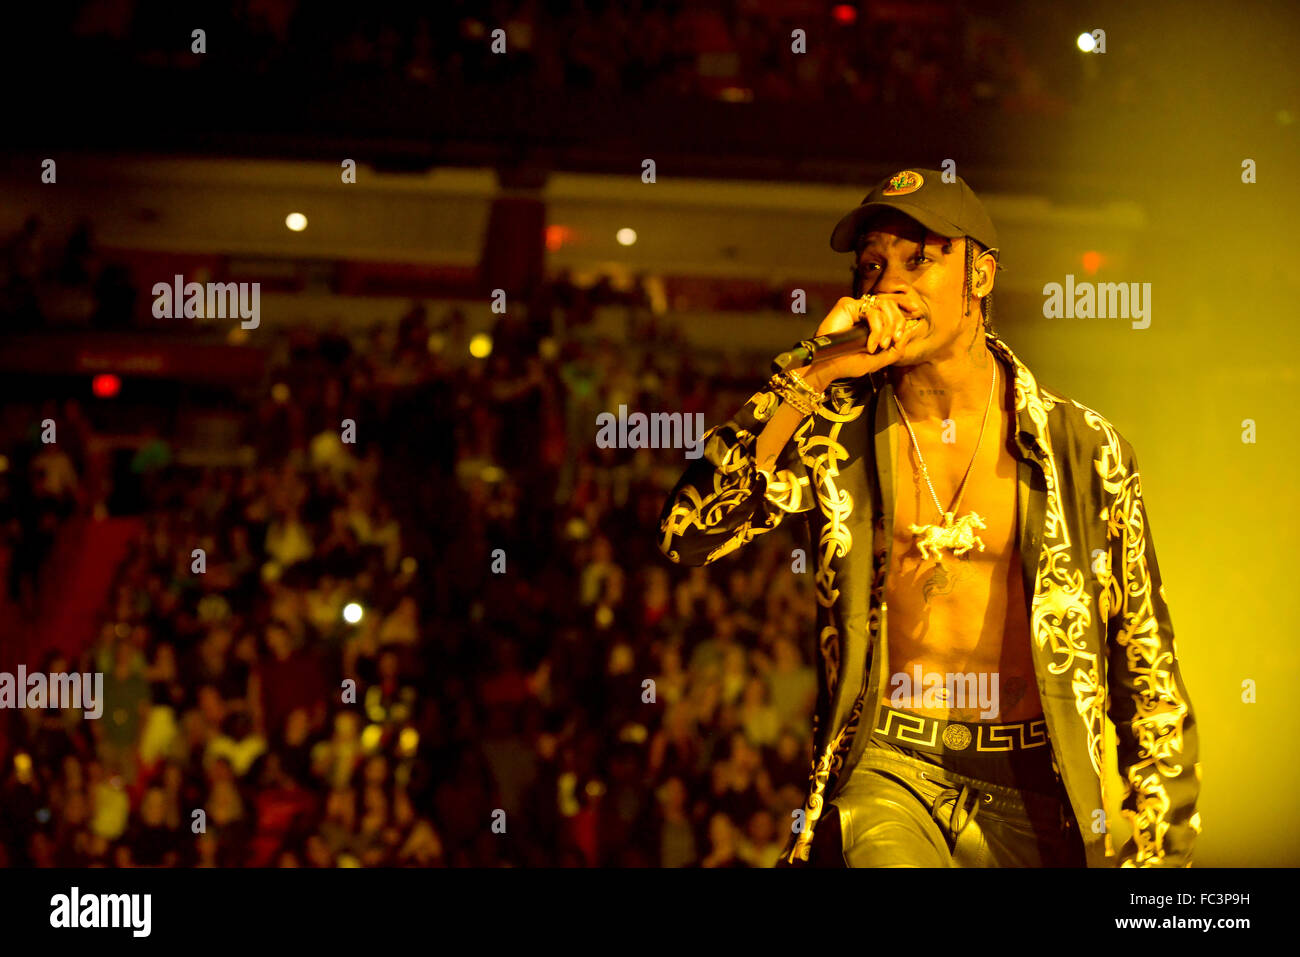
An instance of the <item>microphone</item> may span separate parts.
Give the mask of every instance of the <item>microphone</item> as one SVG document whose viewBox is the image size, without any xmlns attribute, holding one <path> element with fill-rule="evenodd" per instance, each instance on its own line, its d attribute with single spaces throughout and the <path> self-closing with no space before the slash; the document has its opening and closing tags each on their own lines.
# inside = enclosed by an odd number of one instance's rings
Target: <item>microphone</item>
<svg viewBox="0 0 1300 957">
<path fill-rule="evenodd" d="M 871 330 L 868 324 L 857 324 L 849 329 L 801 341 L 789 350 L 775 357 L 772 362 L 772 372 L 778 373 L 801 368 L 846 354 L 862 351 L 862 347 L 869 339 Z"/>
</svg>

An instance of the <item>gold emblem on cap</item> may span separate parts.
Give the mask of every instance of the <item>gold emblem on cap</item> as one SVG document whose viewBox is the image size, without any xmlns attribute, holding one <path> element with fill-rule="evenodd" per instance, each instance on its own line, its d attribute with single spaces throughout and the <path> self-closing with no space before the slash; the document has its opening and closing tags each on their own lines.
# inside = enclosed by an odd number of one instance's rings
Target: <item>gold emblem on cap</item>
<svg viewBox="0 0 1300 957">
<path fill-rule="evenodd" d="M 941 738 L 948 749 L 958 751 L 966 749 L 971 744 L 971 734 L 966 727 L 956 724 L 950 724 L 944 730 Z"/>
<path fill-rule="evenodd" d="M 897 173 L 890 178 L 888 187 L 884 190 L 882 195 L 887 196 L 904 195 L 918 190 L 924 184 L 924 179 L 920 174 L 910 170 L 905 170 Z"/>
</svg>

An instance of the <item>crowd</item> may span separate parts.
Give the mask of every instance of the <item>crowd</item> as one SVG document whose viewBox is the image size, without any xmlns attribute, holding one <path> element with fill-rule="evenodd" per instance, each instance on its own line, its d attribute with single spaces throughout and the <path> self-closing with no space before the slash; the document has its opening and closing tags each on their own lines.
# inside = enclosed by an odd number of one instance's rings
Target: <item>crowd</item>
<svg viewBox="0 0 1300 957">
<path fill-rule="evenodd" d="M 807 779 L 814 694 L 811 580 L 791 570 L 793 539 L 781 530 L 752 544 L 742 561 L 680 570 L 657 552 L 657 515 L 686 461 L 683 450 L 598 448 L 596 415 L 614 409 L 703 412 L 708 426 L 726 419 L 756 387 L 768 356 L 704 355 L 673 347 L 672 332 L 640 314 L 636 342 L 600 340 L 574 315 L 572 288 L 538 298 L 528 318 L 501 318 L 488 359 L 471 358 L 464 316 L 414 306 L 402 321 L 353 336 L 303 329 L 285 331 L 262 399 L 230 408 L 252 457 L 199 468 L 163 453 L 133 500 L 97 481 L 90 492 L 75 458 L 50 470 L 79 488 L 81 509 L 130 501 L 141 522 L 92 642 L 80 657 L 48 652 L 28 670 L 102 672 L 105 704 L 97 721 L 72 710 L 0 710 L 0 864 L 50 866 L 771 866 L 784 841 Z M 20 522 L 37 469 L 5 472 L 6 551 L 22 551 L 30 530 Z M 5 461 L 24 464 L 41 455 L 31 428 L 3 432 Z M 70 404 L 41 412 L 95 429 L 96 410 Z M 340 427 L 353 419 L 355 443 Z"/>
<path fill-rule="evenodd" d="M 66 235 L 54 235 L 37 214 L 27 216 L 20 227 L 0 244 L 0 332 L 27 332 L 41 328 L 53 314 L 66 324 L 103 329 L 121 329 L 130 325 L 138 293 L 125 266 L 104 256 L 89 218 L 80 220 Z"/>
<path fill-rule="evenodd" d="M 1024 18 L 1019 9 L 974 11 L 960 4 L 827 4 L 716 2 L 618 3 L 590 0 L 543 4 L 536 0 L 370 5 L 341 20 L 319 5 L 283 0 L 210 7 L 198 21 L 188 11 L 148 0 L 109 4 L 87 0 L 60 26 L 77 38 L 76 56 L 87 63 L 185 71 L 203 69 L 267 77 L 318 76 L 380 78 L 451 91 L 517 81 L 539 91 L 598 91 L 607 96 L 669 96 L 776 103 L 836 101 L 959 107 L 981 105 L 1006 111 L 1044 115 L 1062 111 L 1070 51 L 1021 42 L 1011 25 Z M 203 57 L 191 53 L 191 30 L 202 25 L 209 40 Z M 496 30 L 504 31 L 506 56 L 492 49 Z M 806 44 L 799 49 L 793 31 L 802 31 Z"/>
</svg>

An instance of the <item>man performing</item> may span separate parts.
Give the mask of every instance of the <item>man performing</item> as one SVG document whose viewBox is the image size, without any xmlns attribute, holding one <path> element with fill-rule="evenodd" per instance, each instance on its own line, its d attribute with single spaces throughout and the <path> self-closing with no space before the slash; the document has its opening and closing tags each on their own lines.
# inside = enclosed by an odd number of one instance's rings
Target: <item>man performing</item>
<svg viewBox="0 0 1300 957">
<path fill-rule="evenodd" d="M 817 329 L 820 336 L 866 324 L 870 335 L 860 350 L 776 375 L 729 421 L 705 434 L 703 456 L 690 465 L 662 510 L 660 548 L 674 563 L 707 565 L 776 527 L 788 513 L 806 520 L 815 557 L 819 682 L 810 785 L 777 866 L 1187 866 L 1199 831 L 1197 736 L 1191 703 L 1182 679 L 1133 449 L 1104 417 L 1043 387 L 992 329 L 992 294 L 999 253 L 995 229 L 974 192 L 959 178 L 946 184 L 940 171 L 914 169 L 885 179 L 834 227 L 830 246 L 856 255 L 854 298 L 842 298 Z M 1104 723 L 1113 719 L 1130 838 L 1116 853 L 1105 811 Z"/>
</svg>

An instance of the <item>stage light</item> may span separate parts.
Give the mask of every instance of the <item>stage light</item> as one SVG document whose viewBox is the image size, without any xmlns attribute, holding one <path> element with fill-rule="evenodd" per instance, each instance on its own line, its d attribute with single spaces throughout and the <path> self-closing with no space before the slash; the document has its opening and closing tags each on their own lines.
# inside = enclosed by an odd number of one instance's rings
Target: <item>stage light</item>
<svg viewBox="0 0 1300 957">
<path fill-rule="evenodd" d="M 285 220 L 285 224 L 290 231 L 301 232 L 307 227 L 307 219 L 304 214 L 297 212 L 293 212 L 288 214 Z"/>
<path fill-rule="evenodd" d="M 547 251 L 556 252 L 573 239 L 573 230 L 565 226 L 554 224 L 545 227 L 545 244 Z"/>
<path fill-rule="evenodd" d="M 283 383 L 275 383 L 271 389 L 271 396 L 274 401 L 279 404 L 283 404 L 287 402 L 290 396 L 290 391 L 288 386 Z"/>
<path fill-rule="evenodd" d="M 842 25 L 850 25 L 857 21 L 857 8 L 850 4 L 836 4 L 832 9 L 832 15 L 836 22 Z"/>
<path fill-rule="evenodd" d="M 628 246 L 634 245 L 638 238 L 635 230 L 625 227 L 618 230 L 616 234 L 616 239 L 621 245 Z"/>
<path fill-rule="evenodd" d="M 120 392 L 121 383 L 119 377 L 113 374 L 100 374 L 93 377 L 92 382 L 92 393 L 99 398 L 113 398 Z"/>
<path fill-rule="evenodd" d="M 343 617 L 349 624 L 356 624 L 362 620 L 364 612 L 362 607 L 359 603 L 353 602 L 349 602 L 343 609 Z"/>
<path fill-rule="evenodd" d="M 485 333 L 477 333 L 471 339 L 469 345 L 469 350 L 471 355 L 476 358 L 487 358 L 492 352 L 493 344 L 491 336 Z"/>
<path fill-rule="evenodd" d="M 1078 47 L 1082 52 L 1089 53 L 1093 52 L 1096 48 L 1096 39 L 1089 33 L 1086 32 L 1079 35 L 1076 42 Z"/>
<path fill-rule="evenodd" d="M 1083 270 L 1089 274 L 1095 274 L 1101 266 L 1104 260 L 1101 254 L 1091 250 L 1084 253 L 1081 259 Z"/>
</svg>

